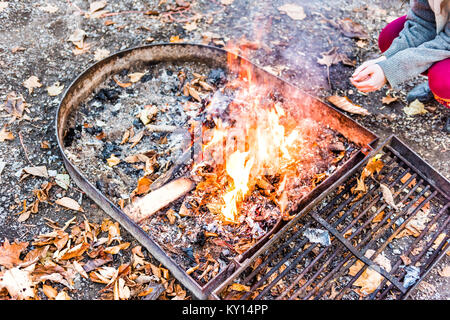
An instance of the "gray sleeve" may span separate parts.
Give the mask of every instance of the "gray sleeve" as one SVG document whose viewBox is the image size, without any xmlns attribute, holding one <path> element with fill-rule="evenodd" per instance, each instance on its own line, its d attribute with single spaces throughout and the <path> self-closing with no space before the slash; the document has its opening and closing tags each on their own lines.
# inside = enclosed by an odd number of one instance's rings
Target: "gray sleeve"
<svg viewBox="0 0 450 320">
<path fill-rule="evenodd" d="M 423 43 L 431 40 L 436 37 L 436 25 L 434 13 L 429 5 L 427 0 L 411 0 L 411 8 L 408 13 L 407 20 L 403 29 L 391 45 L 388 50 L 382 53 L 388 58 L 399 52 L 408 48 L 417 47 Z"/>
<path fill-rule="evenodd" d="M 423 43 L 417 47 L 411 47 L 400 51 L 389 57 L 385 60 L 378 63 L 384 71 L 387 80 L 393 88 L 398 88 L 399 84 L 420 74 L 427 70 L 436 62 L 450 58 L 450 22 L 448 22 L 444 30 L 433 39 Z"/>
</svg>

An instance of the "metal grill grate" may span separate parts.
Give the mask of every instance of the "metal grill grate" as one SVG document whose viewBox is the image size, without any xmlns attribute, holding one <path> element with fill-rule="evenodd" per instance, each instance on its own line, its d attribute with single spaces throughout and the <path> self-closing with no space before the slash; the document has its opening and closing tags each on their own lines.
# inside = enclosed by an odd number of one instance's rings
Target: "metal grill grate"
<svg viewBox="0 0 450 320">
<path fill-rule="evenodd" d="M 391 137 L 374 152 L 384 164 L 382 170 L 365 179 L 366 192 L 353 192 L 368 160 L 360 165 L 345 183 L 336 188 L 311 210 L 300 218 L 292 221 L 282 230 L 283 235 L 261 249 L 226 282 L 214 292 L 214 297 L 224 299 L 404 299 L 445 253 L 449 239 L 449 183 L 395 137 Z M 330 236 L 330 243 L 314 243 L 308 238 L 306 232 L 314 229 L 323 231 Z M 394 205 L 386 203 L 380 185 L 386 185 L 392 193 Z"/>
</svg>

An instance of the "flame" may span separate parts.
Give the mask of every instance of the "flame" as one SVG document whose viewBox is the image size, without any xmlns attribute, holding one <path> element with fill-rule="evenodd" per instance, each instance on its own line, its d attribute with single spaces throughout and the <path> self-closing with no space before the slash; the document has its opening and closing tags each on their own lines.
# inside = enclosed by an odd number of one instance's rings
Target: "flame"
<svg viewBox="0 0 450 320">
<path fill-rule="evenodd" d="M 296 130 L 289 130 L 287 125 L 286 116 L 283 106 L 267 99 L 271 84 L 258 84 L 254 82 L 255 77 L 251 63 L 244 59 L 239 60 L 237 54 L 237 48 L 228 46 L 229 55 L 227 61 L 231 70 L 235 70 L 238 77 L 226 85 L 233 90 L 234 99 L 228 106 L 228 112 L 227 119 L 221 119 L 219 115 L 214 118 L 215 127 L 209 135 L 210 140 L 202 146 L 203 153 L 209 153 L 217 164 L 223 158 L 224 168 L 224 173 L 227 177 L 227 184 L 221 197 L 222 203 L 220 211 L 224 222 L 239 223 L 239 207 L 249 193 L 254 189 L 258 177 L 280 175 L 282 182 L 278 188 L 277 193 L 281 213 L 286 208 L 287 196 L 284 190 L 286 176 L 298 159 L 292 155 L 301 143 L 301 134 Z M 213 98 L 207 109 L 212 110 L 218 109 Z"/>
</svg>

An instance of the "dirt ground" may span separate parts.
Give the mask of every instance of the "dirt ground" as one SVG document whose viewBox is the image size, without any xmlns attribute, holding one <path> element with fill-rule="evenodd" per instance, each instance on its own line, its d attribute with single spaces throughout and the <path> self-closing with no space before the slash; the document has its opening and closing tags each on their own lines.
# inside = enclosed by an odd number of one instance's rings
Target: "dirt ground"
<svg viewBox="0 0 450 320">
<path fill-rule="evenodd" d="M 398 100 L 388 105 L 382 104 L 381 99 L 387 95 L 387 86 L 377 93 L 361 94 L 347 81 L 355 68 L 341 63 L 331 66 L 328 79 L 326 67 L 317 63 L 322 53 L 336 47 L 357 64 L 378 56 L 377 39 L 380 30 L 391 20 L 406 13 L 407 8 L 398 1 L 371 0 L 363 1 L 337 0 L 333 1 L 303 0 L 250 1 L 235 0 L 224 6 L 220 0 L 194 0 L 183 15 L 169 14 L 176 1 L 110 0 L 104 10 L 109 12 L 99 18 L 86 16 L 91 1 L 83 0 L 59 1 L 49 0 L 6 1 L 7 5 L 0 13 L 0 100 L 2 104 L 11 91 L 21 94 L 29 105 L 26 119 L 17 120 L 6 126 L 15 139 L 0 142 L 0 163 L 4 163 L 4 169 L 0 171 L 0 239 L 29 241 L 37 235 L 51 231 L 47 223 L 49 219 L 62 225 L 73 217 L 76 212 L 44 204 L 24 222 L 16 221 L 24 200 L 33 201 L 33 189 L 39 188 L 46 178 L 30 177 L 20 181 L 21 169 L 28 166 L 46 166 L 51 174 L 66 172 L 57 148 L 54 126 L 55 114 L 62 94 L 50 97 L 46 89 L 58 81 L 66 89 L 79 73 L 95 62 L 96 49 L 106 49 L 111 53 L 145 44 L 169 42 L 171 37 L 178 36 L 188 42 L 201 43 L 212 37 L 216 46 L 245 36 L 248 40 L 261 39 L 265 46 L 251 53 L 251 60 L 262 66 L 278 71 L 280 76 L 310 93 L 322 98 L 335 94 L 344 95 L 369 110 L 370 116 L 349 115 L 355 120 L 377 134 L 381 140 L 394 133 L 448 179 L 450 175 L 450 135 L 443 131 L 444 122 L 450 111 L 436 102 L 426 104 L 427 113 L 410 117 L 402 110 L 406 106 L 405 93 L 426 78 L 421 77 L 405 82 L 400 91 L 388 91 Z M 450 262 L 447 254 L 410 296 L 414 299 L 450 299 L 449 279 L 438 274 Z M 71 182 L 67 191 L 58 187 L 52 189 L 51 197 L 55 199 L 66 196 L 77 200 L 85 210 L 84 217 L 99 224 L 108 216 Z M 361 41 L 345 36 L 328 21 L 349 18 L 363 25 L 369 35 L 368 39 Z M 75 297 L 79 299 L 96 299 L 101 286 L 88 281 L 81 281 Z M 297 3 L 305 8 L 306 19 L 294 20 L 276 9 L 285 3 Z M 74 44 L 68 40 L 77 28 L 86 31 L 85 42 L 91 46 L 85 52 L 74 55 Z M 35 88 L 31 94 L 22 84 L 31 76 L 38 77 L 43 86 Z M 114 258 L 113 264 L 117 265 L 128 259 L 130 253 L 125 250 Z M 10 120 L 8 112 L 0 111 L 0 128 Z M 132 243 L 132 247 L 139 243 L 123 230 L 123 237 Z M 42 141 L 48 141 L 49 149 L 42 148 Z M 151 10 L 160 14 L 148 14 Z M 80 213 L 77 219 L 84 219 Z"/>
</svg>

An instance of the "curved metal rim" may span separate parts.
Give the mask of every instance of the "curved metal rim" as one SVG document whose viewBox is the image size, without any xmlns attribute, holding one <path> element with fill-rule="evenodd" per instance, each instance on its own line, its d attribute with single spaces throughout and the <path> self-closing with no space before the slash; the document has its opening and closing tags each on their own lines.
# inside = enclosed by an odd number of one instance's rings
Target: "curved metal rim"
<svg viewBox="0 0 450 320">
<path fill-rule="evenodd" d="M 78 176 L 74 180 L 83 191 L 99 205 L 99 207 L 109 215 L 122 222 L 124 227 L 141 243 L 151 246 L 154 251 L 150 253 L 158 260 L 162 262 L 172 264 L 168 267 L 177 279 L 181 281 L 197 298 L 204 299 L 208 297 L 209 292 L 205 293 L 203 289 L 210 286 L 211 279 L 203 288 L 194 280 L 190 277 L 184 281 L 181 280 L 187 275 L 183 269 L 171 259 L 161 247 L 155 242 L 149 243 L 148 239 L 149 235 L 144 232 L 142 228 L 133 221 L 119 208 L 99 191 L 67 157 L 64 151 L 63 143 L 60 138 L 58 133 L 60 128 L 60 114 L 61 108 L 68 95 L 75 85 L 94 68 L 100 64 L 129 53 L 135 50 L 144 50 L 147 48 L 169 46 L 190 46 L 201 47 L 226 54 L 232 53 L 222 48 L 202 44 L 192 43 L 156 43 L 147 45 L 133 47 L 115 53 L 101 60 L 91 64 L 72 81 L 65 91 L 57 108 L 54 126 L 58 147 L 64 163 L 69 172 Z M 295 88 L 307 96 L 324 104 L 337 112 L 342 116 L 354 122 L 351 118 L 344 114 L 339 110 L 332 106 L 327 102 L 300 89 L 288 81 L 263 69 L 262 67 L 237 54 L 233 53 L 237 58 L 247 61 L 264 72 Z M 270 236 L 281 228 L 283 224 L 281 218 L 268 233 L 257 241 L 253 248 L 261 246 L 266 240 Z M 366 129 L 375 138 L 368 144 L 371 146 L 377 142 L 378 138 L 373 133 Z M 87 190 L 94 192 L 100 201 L 96 201 L 94 196 L 88 193 Z M 169 260 L 157 258 L 162 254 Z M 237 256 L 234 260 L 238 262 L 241 256 Z M 192 283 L 194 285 L 188 286 L 185 281 Z M 231 260 L 229 267 L 234 263 Z M 120 220 L 115 216 L 119 214 Z M 103 202 L 103 205 L 98 202 Z"/>
</svg>

